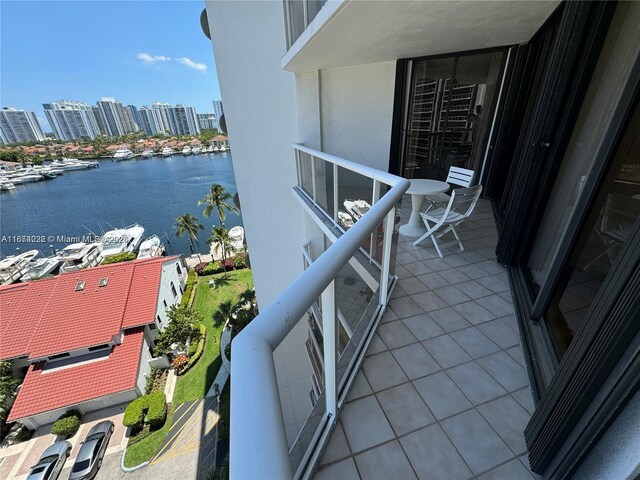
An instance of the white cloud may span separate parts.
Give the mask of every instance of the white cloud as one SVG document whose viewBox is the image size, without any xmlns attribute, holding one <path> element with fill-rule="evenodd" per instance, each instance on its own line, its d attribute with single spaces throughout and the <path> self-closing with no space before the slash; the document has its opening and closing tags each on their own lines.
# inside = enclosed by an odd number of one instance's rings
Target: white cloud
<svg viewBox="0 0 640 480">
<path fill-rule="evenodd" d="M 181 58 L 176 58 L 177 61 L 189 67 L 203 72 L 207 70 L 207 65 L 203 63 L 199 63 L 195 62 L 189 58 L 185 57 L 179 57 Z"/>
<path fill-rule="evenodd" d="M 162 55 L 152 55 L 145 53 L 138 53 L 137 58 L 141 60 L 145 63 L 150 64 L 157 62 L 164 62 L 169 61 L 172 59 L 170 57 Z"/>
</svg>

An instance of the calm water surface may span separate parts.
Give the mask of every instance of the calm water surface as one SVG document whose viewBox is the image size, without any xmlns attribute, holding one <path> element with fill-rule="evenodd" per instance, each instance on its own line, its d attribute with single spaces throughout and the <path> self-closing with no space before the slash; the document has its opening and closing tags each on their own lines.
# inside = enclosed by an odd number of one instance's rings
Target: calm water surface
<svg viewBox="0 0 640 480">
<path fill-rule="evenodd" d="M 36 248 L 46 255 L 50 254 L 49 244 L 53 244 L 55 248 L 63 248 L 66 243 L 45 238 L 43 243 L 17 243 L 8 237 L 18 236 L 71 237 L 87 235 L 91 232 L 98 235 L 113 228 L 139 223 L 145 228 L 145 237 L 157 234 L 163 242 L 169 254 L 181 253 L 190 254 L 186 237 L 176 239 L 173 225 L 177 216 L 187 213 L 195 215 L 206 228 L 200 233 L 199 252 L 208 252 L 208 246 L 205 242 L 217 217 L 215 213 L 206 219 L 197 203 L 209 190 L 213 183 L 221 183 L 232 195 L 237 192 L 230 152 L 213 154 L 165 157 L 117 162 L 101 159 L 100 168 L 68 172 L 64 175 L 51 180 L 17 186 L 13 193 L 3 192 L 0 196 L 0 237 L 6 237 L 0 244 L 0 253 L 4 256 L 16 253 L 17 246 L 22 251 Z M 228 228 L 242 223 L 239 215 L 228 214 L 225 223 Z"/>
</svg>

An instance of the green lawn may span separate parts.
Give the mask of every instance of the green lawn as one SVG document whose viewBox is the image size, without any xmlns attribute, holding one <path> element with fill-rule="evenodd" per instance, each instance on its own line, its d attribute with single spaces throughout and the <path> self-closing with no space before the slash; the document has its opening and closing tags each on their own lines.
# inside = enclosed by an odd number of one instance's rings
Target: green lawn
<svg viewBox="0 0 640 480">
<path fill-rule="evenodd" d="M 222 362 L 220 356 L 220 338 L 222 330 L 222 326 L 215 328 L 213 324 L 213 314 L 220 303 L 229 300 L 236 302 L 240 293 L 253 285 L 252 272 L 248 269 L 229 272 L 227 281 L 223 279 L 224 274 L 219 274 L 199 277 L 193 307 L 199 311 L 204 317 L 204 322 L 207 332 L 204 352 L 198 363 L 184 375 L 178 378 L 174 392 L 173 403 L 178 404 L 183 402 L 202 398 L 210 388 Z M 212 288 L 207 283 L 212 279 L 216 279 L 217 286 Z"/>
<path fill-rule="evenodd" d="M 175 403 L 173 403 L 168 412 L 164 426 L 133 445 L 127 447 L 124 460 L 124 465 L 129 468 L 137 466 L 146 461 L 149 461 L 161 446 L 170 428 L 173 416 Z"/>
</svg>

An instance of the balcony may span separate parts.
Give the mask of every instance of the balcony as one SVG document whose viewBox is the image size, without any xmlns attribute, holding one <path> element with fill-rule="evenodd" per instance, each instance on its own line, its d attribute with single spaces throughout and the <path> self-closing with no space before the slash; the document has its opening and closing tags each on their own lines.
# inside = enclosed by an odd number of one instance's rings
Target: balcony
<svg viewBox="0 0 640 480">
<path fill-rule="evenodd" d="M 323 237 L 322 250 L 313 256 L 312 240 L 301 248 L 306 270 L 233 341 L 234 361 L 232 365 L 231 478 L 255 478 L 268 471 L 273 478 L 480 478 L 533 478 L 528 469 L 523 431 L 534 409 L 506 272 L 495 260 L 496 229 L 489 201 L 481 199 L 470 219 L 458 228 L 466 248 L 464 252 L 443 249 L 444 258 L 437 257 L 430 243 L 414 248 L 410 239 L 397 235 L 397 225 L 408 219 L 411 200 L 403 195 L 409 185 L 406 180 L 296 144 L 298 183 L 292 191 Z M 298 342 L 307 359 L 310 402 L 294 402 L 290 388 L 279 385 L 283 371 L 274 359 L 274 352 L 287 341 Z M 345 221 L 343 207 L 351 206 L 354 223 Z M 291 334 L 300 327 L 308 328 L 307 338 Z M 294 409 L 298 422 L 285 420 Z M 360 210 L 353 206 L 362 199 L 368 199 Z"/>
<path fill-rule="evenodd" d="M 535 478 L 529 471 L 523 432 L 534 409 L 506 272 L 493 258 L 497 235 L 491 207 L 487 200 L 481 199 L 470 219 L 458 229 L 466 251 L 446 251 L 442 260 L 436 256 L 430 242 L 415 248 L 407 237 L 399 236 L 396 273 L 399 278 L 387 310 L 382 319 L 317 470 L 315 479 L 355 478 L 516 479 Z M 402 224 L 408 219 L 411 201 L 406 196 L 400 210 Z"/>
</svg>

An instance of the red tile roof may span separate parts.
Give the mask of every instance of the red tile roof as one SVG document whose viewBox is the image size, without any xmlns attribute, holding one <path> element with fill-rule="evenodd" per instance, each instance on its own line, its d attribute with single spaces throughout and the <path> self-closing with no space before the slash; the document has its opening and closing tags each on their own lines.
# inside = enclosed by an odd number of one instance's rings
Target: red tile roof
<svg viewBox="0 0 640 480">
<path fill-rule="evenodd" d="M 90 361 L 86 363 L 74 366 L 43 369 L 45 362 L 36 362 L 29 369 L 8 418 L 10 422 L 41 413 L 73 405 L 107 395 L 132 389 L 136 386 L 144 333 L 144 327 L 137 328 L 126 331 L 122 343 L 114 347 L 107 358 Z"/>
<path fill-rule="evenodd" d="M 63 274 L 49 279 L 0 287 L 0 359 L 8 359 L 26 355 L 35 359 L 109 342 L 124 329 L 152 323 L 155 317 L 162 267 L 163 263 L 179 257 L 171 257 L 147 259 L 109 265 Z M 75 291 L 77 281 L 85 281 L 84 290 Z M 98 286 L 102 278 L 108 278 L 108 284 L 102 288 Z"/>
</svg>

